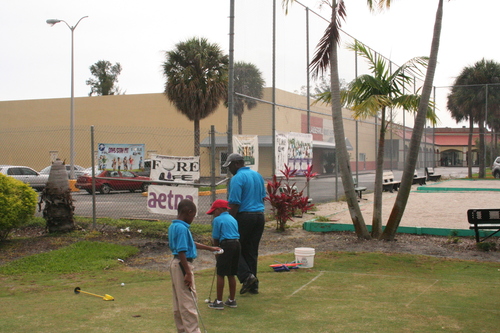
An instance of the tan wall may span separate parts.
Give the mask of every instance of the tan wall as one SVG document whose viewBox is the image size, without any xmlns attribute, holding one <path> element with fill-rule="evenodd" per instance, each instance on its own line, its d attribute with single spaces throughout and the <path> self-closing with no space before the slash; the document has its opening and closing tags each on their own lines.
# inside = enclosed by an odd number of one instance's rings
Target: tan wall
<svg viewBox="0 0 500 333">
<path fill-rule="evenodd" d="M 163 94 L 142 94 L 140 95 L 123 95 L 75 98 L 75 164 L 88 168 L 91 164 L 90 126 L 95 125 L 95 143 L 145 143 L 146 151 L 167 155 L 193 155 L 193 123 L 175 109 Z M 39 170 L 50 164 L 50 151 L 57 151 L 59 157 L 69 162 L 69 144 L 70 98 L 0 102 L 0 143 L 0 164 L 16 164 L 27 165 Z M 260 102 L 255 109 L 245 111 L 243 118 L 243 134 L 272 135 L 272 105 Z M 303 132 L 301 115 L 307 112 L 276 105 L 276 130 L 286 132 Z M 215 113 L 200 122 L 201 133 L 200 141 L 209 136 L 210 125 L 215 125 L 217 132 L 225 132 L 227 128 L 227 109 L 222 103 Z M 359 150 L 367 155 L 367 160 L 375 161 L 373 124 L 359 122 Z M 288 92 L 276 90 L 276 103 L 306 109 L 307 105 L 306 97 Z M 272 167 L 272 152 L 270 148 L 260 148 L 260 169 L 264 176 L 270 176 Z M 208 176 L 210 169 L 209 157 L 210 151 L 206 148 L 201 151 L 201 176 Z M 312 116 L 331 120 L 331 107 L 324 105 L 312 105 L 311 110 L 321 112 L 325 115 L 311 113 Z M 351 120 L 344 120 L 345 131 L 354 148 L 356 139 L 355 122 Z M 266 87 L 262 100 L 272 101 L 272 89 Z M 238 123 L 236 116 L 233 121 L 233 133 L 237 134 Z M 355 162 L 356 152 L 351 151 L 351 163 Z M 219 154 L 217 154 L 217 176 L 220 169 Z M 350 110 L 344 110 L 344 117 L 350 118 Z M 321 159 L 315 156 L 314 163 L 321 164 Z"/>
</svg>

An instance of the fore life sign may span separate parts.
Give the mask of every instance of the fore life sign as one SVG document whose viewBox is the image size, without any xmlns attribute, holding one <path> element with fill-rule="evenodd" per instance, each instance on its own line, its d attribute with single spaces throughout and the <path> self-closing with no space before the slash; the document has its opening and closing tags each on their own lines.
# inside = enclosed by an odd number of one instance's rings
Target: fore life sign
<svg viewBox="0 0 500 333">
<path fill-rule="evenodd" d="M 153 180 L 169 181 L 173 183 L 185 183 L 187 184 L 199 181 L 200 175 L 200 167 L 199 156 L 188 156 L 184 157 L 180 156 L 175 156 L 153 155 L 151 158 L 151 171 L 150 178 Z"/>
</svg>

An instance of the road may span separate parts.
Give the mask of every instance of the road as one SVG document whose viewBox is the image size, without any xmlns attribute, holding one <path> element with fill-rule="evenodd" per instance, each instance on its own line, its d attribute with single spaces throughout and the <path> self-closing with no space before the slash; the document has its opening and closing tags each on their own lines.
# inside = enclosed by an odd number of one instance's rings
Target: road
<svg viewBox="0 0 500 333">
<path fill-rule="evenodd" d="M 147 209 L 146 203 L 148 198 L 140 193 L 120 192 L 113 192 L 110 194 L 96 194 L 96 213 L 97 217 L 123 218 L 134 219 L 170 220 L 176 217 L 150 213 Z M 337 198 L 341 198 L 344 194 L 342 183 L 340 178 L 322 176 L 311 181 L 309 190 L 310 196 L 315 204 L 333 201 Z M 86 192 L 82 191 L 72 193 L 75 207 L 75 215 L 90 217 L 92 216 L 92 196 Z M 211 196 L 200 196 L 198 206 L 198 216 L 195 222 L 202 223 L 210 223 L 212 218 L 204 213 L 208 210 L 211 204 Z M 465 178 L 467 175 L 467 168 L 435 168 L 435 173 L 447 178 Z M 367 187 L 367 192 L 373 192 L 375 175 L 372 170 L 371 172 L 359 172 L 359 186 Z M 295 180 L 300 191 L 304 187 L 304 181 L 298 178 Z M 394 174 L 396 181 L 401 179 L 402 171 L 395 170 Z M 218 194 L 217 199 L 226 199 L 226 194 Z M 423 169 L 417 170 L 419 175 L 424 175 Z M 473 172 L 477 172 L 477 168 L 473 168 Z M 37 216 L 41 216 L 41 212 L 37 212 Z M 308 190 L 304 190 L 305 195 Z"/>
</svg>

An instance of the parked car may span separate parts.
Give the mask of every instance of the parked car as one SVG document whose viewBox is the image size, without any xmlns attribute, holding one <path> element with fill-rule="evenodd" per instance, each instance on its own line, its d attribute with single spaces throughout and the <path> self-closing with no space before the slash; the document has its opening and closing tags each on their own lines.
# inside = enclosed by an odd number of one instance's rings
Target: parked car
<svg viewBox="0 0 500 333">
<path fill-rule="evenodd" d="M 49 174 L 41 174 L 29 167 L 25 166 L 0 165 L 0 173 L 7 175 L 22 181 L 27 184 L 28 184 L 33 188 L 40 191 L 44 189 L 48 180 Z"/>
<path fill-rule="evenodd" d="M 140 190 L 144 192 L 147 192 L 150 182 L 150 178 L 137 175 L 136 173 L 129 171 L 112 171 L 106 170 L 98 174 L 97 177 L 109 177 L 114 179 L 95 179 L 95 189 L 103 194 L 108 194 L 112 191 L 127 190 L 134 193 L 136 190 Z M 85 190 L 89 193 L 92 193 L 92 175 L 83 175 L 78 177 L 74 187 Z"/>
<path fill-rule="evenodd" d="M 500 179 L 500 156 L 498 156 L 494 161 L 492 167 L 492 174 L 495 178 Z"/>
<path fill-rule="evenodd" d="M 83 170 L 81 175 L 92 175 L 92 167 L 88 167 L 90 168 L 87 168 Z M 94 169 L 94 173 L 97 175 L 103 171 L 101 170 L 100 170 L 98 166 L 95 166 Z"/>
<path fill-rule="evenodd" d="M 144 161 L 144 164 L 141 171 L 138 171 L 137 174 L 141 176 L 150 177 L 151 169 L 151 161 L 152 160 L 148 159 Z"/>
<path fill-rule="evenodd" d="M 84 174 L 84 170 L 86 170 L 82 167 L 77 165 L 74 165 L 74 173 L 76 178 Z M 50 174 L 51 166 L 48 166 L 40 171 L 40 174 Z M 65 166 L 68 176 L 69 179 L 70 177 L 70 175 L 71 165 L 67 164 Z"/>
</svg>

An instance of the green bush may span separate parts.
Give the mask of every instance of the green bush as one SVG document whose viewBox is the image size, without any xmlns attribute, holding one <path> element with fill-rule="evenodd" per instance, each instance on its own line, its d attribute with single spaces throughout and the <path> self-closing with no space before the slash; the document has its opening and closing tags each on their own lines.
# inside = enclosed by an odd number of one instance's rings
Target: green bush
<svg viewBox="0 0 500 333">
<path fill-rule="evenodd" d="M 16 179 L 0 174 L 0 241 L 5 240 L 13 229 L 20 227 L 29 222 L 33 218 L 35 211 L 38 197 L 36 192 L 31 187 Z"/>
</svg>

